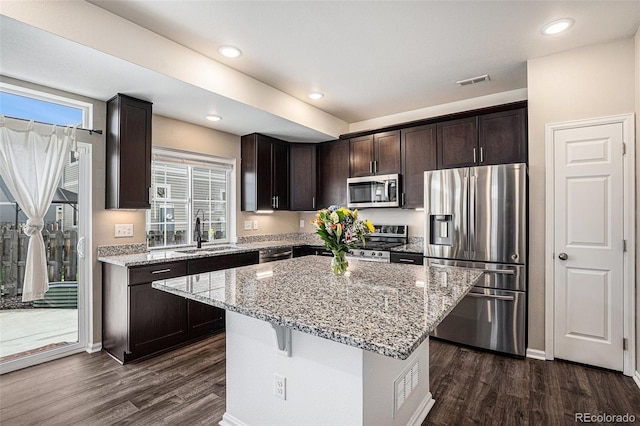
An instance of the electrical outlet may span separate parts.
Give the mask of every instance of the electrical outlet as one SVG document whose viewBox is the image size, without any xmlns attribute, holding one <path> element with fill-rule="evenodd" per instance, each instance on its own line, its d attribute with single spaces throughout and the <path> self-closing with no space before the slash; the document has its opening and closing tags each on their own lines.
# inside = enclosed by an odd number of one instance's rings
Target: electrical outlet
<svg viewBox="0 0 640 426">
<path fill-rule="evenodd" d="M 300 225 L 300 228 L 304 228 L 305 224 L 305 220 L 301 220 L 299 221 Z"/>
<path fill-rule="evenodd" d="M 244 230 L 251 230 L 252 228 L 252 222 L 250 221 L 244 221 Z"/>
<path fill-rule="evenodd" d="M 258 220 L 254 220 L 253 223 L 253 228 L 254 230 L 258 230 Z"/>
<path fill-rule="evenodd" d="M 286 378 L 283 376 L 276 374 L 274 376 L 274 395 L 279 398 L 283 400 L 286 400 Z"/>
<path fill-rule="evenodd" d="M 115 224 L 114 227 L 114 234 L 115 238 L 129 237 L 133 237 L 134 234 L 133 229 L 133 224 Z"/>
</svg>

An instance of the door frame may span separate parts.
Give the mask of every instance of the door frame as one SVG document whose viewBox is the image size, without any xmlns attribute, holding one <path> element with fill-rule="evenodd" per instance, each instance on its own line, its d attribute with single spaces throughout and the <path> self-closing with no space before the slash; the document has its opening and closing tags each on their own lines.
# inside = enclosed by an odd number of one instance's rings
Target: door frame
<svg viewBox="0 0 640 426">
<path fill-rule="evenodd" d="M 77 150 L 80 162 L 78 181 L 79 185 L 78 198 L 78 225 L 78 240 L 84 237 L 84 249 L 85 255 L 83 259 L 78 258 L 78 341 L 63 347 L 45 351 L 0 363 L 0 375 L 13 371 L 40 364 L 84 351 L 91 353 L 101 349 L 101 345 L 93 345 L 93 317 L 94 313 L 93 304 L 93 263 L 92 242 L 92 202 L 93 198 L 92 179 L 92 147 L 91 143 L 77 142 Z"/>
<path fill-rule="evenodd" d="M 555 233 L 554 220 L 555 212 L 554 137 L 556 131 L 577 128 L 610 124 L 622 124 L 623 130 L 623 142 L 625 146 L 625 153 L 623 157 L 623 180 L 624 184 L 623 205 L 623 233 L 626 244 L 626 249 L 623 253 L 623 338 L 627 339 L 627 349 L 623 351 L 623 374 L 629 376 L 634 374 L 636 357 L 635 314 L 635 198 L 635 150 L 634 113 L 613 116 L 545 124 L 545 150 L 546 154 L 545 169 L 546 182 L 545 189 L 545 300 L 545 359 L 554 360 L 554 272 L 555 258 L 554 249 Z"/>
</svg>

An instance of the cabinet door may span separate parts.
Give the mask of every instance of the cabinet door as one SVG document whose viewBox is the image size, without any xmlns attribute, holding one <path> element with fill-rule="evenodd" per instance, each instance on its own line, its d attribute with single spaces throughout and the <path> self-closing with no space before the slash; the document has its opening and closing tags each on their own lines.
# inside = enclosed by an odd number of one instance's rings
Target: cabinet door
<svg viewBox="0 0 640 426">
<path fill-rule="evenodd" d="M 129 349 L 131 353 L 129 359 L 133 359 L 165 349 L 184 341 L 187 336 L 187 315 L 185 299 L 181 297 L 158 290 L 152 288 L 150 283 L 129 286 L 129 322 Z"/>
<path fill-rule="evenodd" d="M 151 134 L 152 104 L 148 102 L 122 95 L 118 95 L 107 102 L 106 176 L 106 208 L 110 209 L 117 208 L 146 209 L 150 208 L 149 191 L 151 184 Z"/>
<path fill-rule="evenodd" d="M 346 206 L 347 202 L 347 179 L 349 176 L 349 140 L 336 140 L 338 141 L 329 142 L 318 145 L 317 150 L 318 165 L 317 182 L 317 188 L 318 200 L 316 204 L 316 209 L 325 208 L 331 205 L 337 205 Z"/>
<path fill-rule="evenodd" d="M 274 209 L 279 210 L 289 210 L 289 146 L 285 143 L 276 143 L 275 141 L 272 146 L 273 169 L 272 176 L 272 196 L 276 197 L 275 202 Z"/>
<path fill-rule="evenodd" d="M 274 194 L 272 186 L 273 182 L 273 146 L 270 141 L 261 137 L 261 135 L 256 135 L 257 139 L 257 146 L 256 169 L 255 179 L 256 195 L 256 210 L 268 210 L 273 209 L 275 205 L 273 199 Z"/>
<path fill-rule="evenodd" d="M 374 164 L 373 169 L 374 173 L 379 175 L 401 173 L 401 148 L 400 131 L 391 131 L 373 135 L 374 141 Z"/>
<path fill-rule="evenodd" d="M 436 125 L 428 125 L 403 130 L 401 135 L 402 145 L 402 161 L 403 195 L 403 207 L 408 208 L 416 208 L 423 207 L 424 201 L 424 171 L 437 169 L 437 158 Z"/>
<path fill-rule="evenodd" d="M 374 153 L 373 138 L 373 134 L 350 139 L 349 148 L 350 177 L 366 176 L 374 175 L 373 168 Z"/>
<path fill-rule="evenodd" d="M 477 142 L 477 117 L 473 117 L 462 119 L 449 121 L 437 124 L 438 164 L 438 169 L 454 168 L 475 165 L 478 157 Z"/>
<path fill-rule="evenodd" d="M 507 111 L 479 116 L 479 146 L 480 152 L 479 159 L 479 164 L 486 165 L 517 163 L 523 163 L 527 161 L 527 141 L 526 108 Z"/>
<path fill-rule="evenodd" d="M 290 149 L 290 166 L 291 171 L 290 176 L 290 210 L 310 211 L 316 209 L 316 145 L 312 144 L 291 144 Z"/>
<path fill-rule="evenodd" d="M 192 300 L 187 300 L 188 331 L 189 339 L 206 335 L 223 329 L 225 324 L 225 310 L 203 303 Z"/>
</svg>

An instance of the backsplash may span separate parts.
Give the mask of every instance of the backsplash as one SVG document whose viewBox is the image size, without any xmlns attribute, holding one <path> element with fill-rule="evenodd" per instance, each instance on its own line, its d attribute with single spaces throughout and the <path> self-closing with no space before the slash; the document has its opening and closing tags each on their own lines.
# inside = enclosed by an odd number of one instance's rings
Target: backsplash
<svg viewBox="0 0 640 426">
<path fill-rule="evenodd" d="M 242 236 L 238 237 L 237 244 L 247 244 L 268 241 L 281 241 L 285 240 L 290 241 L 300 241 L 301 243 L 316 244 L 322 245 L 322 241 L 318 235 L 314 233 L 285 233 L 281 234 L 254 235 L 250 236 Z"/>
</svg>

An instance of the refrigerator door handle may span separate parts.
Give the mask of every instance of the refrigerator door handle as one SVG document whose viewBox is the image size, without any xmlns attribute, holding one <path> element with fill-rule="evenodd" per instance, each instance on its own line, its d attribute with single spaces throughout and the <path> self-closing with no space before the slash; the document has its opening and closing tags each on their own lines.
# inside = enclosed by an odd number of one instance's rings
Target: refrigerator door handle
<svg viewBox="0 0 640 426">
<path fill-rule="evenodd" d="M 469 223 L 468 227 L 469 237 L 469 258 L 474 258 L 474 250 L 471 249 L 476 247 L 475 243 L 476 235 L 476 212 L 477 176 L 472 172 L 470 176 L 469 193 Z"/>
</svg>

